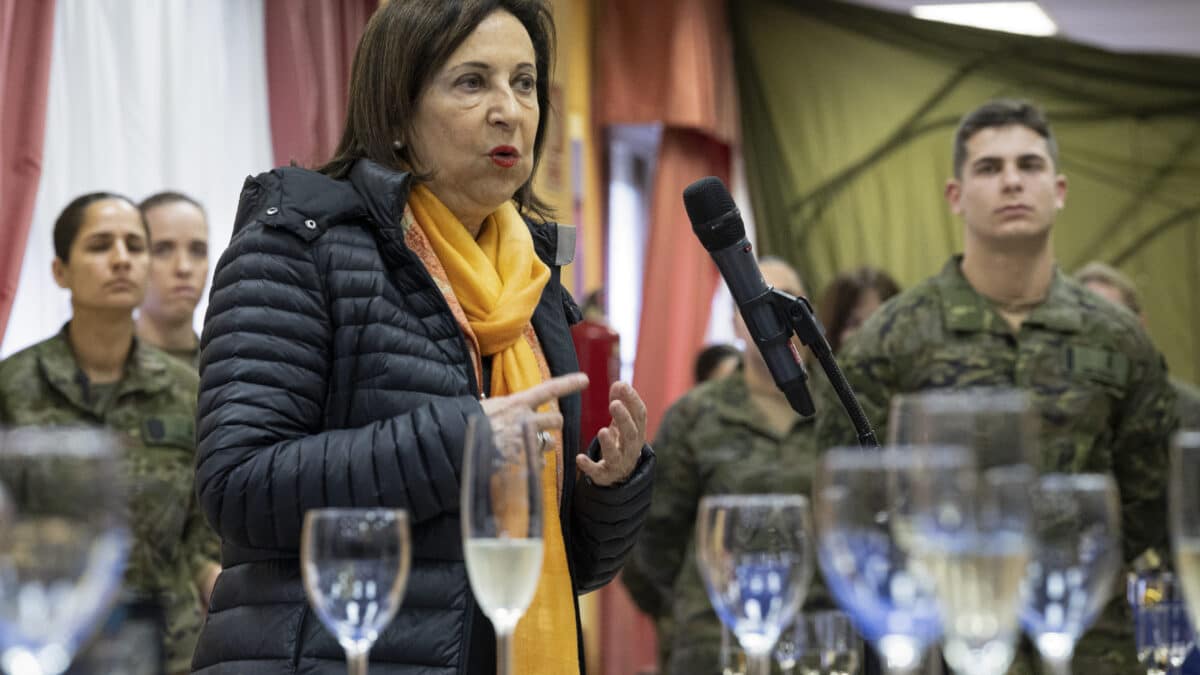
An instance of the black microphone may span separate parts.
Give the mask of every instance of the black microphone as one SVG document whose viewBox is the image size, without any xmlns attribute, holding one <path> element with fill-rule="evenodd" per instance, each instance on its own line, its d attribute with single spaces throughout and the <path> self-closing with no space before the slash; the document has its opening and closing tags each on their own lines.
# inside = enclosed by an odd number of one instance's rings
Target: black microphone
<svg viewBox="0 0 1200 675">
<path fill-rule="evenodd" d="M 694 232 L 716 263 L 763 358 L 780 390 L 784 393 L 792 408 L 805 417 L 814 414 L 814 405 L 806 384 L 807 376 L 798 353 L 791 341 L 793 330 L 787 316 L 778 309 L 763 278 L 751 245 L 745 236 L 745 228 L 739 211 L 721 179 L 709 176 L 694 182 L 683 191 L 684 204 Z"/>
</svg>

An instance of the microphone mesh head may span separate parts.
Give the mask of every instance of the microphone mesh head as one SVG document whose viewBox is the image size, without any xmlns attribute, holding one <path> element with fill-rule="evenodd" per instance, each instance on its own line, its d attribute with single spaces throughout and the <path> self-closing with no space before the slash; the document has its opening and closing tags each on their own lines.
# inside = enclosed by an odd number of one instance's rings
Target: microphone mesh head
<svg viewBox="0 0 1200 675">
<path fill-rule="evenodd" d="M 700 179 L 687 186 L 683 193 L 683 199 L 688 216 L 693 225 L 706 223 L 736 208 L 733 200 L 727 188 L 718 177 L 709 176 Z"/>
</svg>

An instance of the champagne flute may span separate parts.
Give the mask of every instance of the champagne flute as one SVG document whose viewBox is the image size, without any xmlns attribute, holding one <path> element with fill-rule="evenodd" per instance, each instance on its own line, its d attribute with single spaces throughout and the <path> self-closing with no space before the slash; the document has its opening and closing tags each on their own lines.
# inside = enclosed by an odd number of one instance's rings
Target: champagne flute
<svg viewBox="0 0 1200 675">
<path fill-rule="evenodd" d="M 747 655 L 749 675 L 766 675 L 770 672 L 771 652 L 783 629 L 795 616 L 803 602 L 812 573 L 811 540 L 807 500 L 801 495 L 713 495 L 701 499 L 696 524 L 696 552 L 698 565 L 711 603 L 722 622 L 734 632 Z"/>
<path fill-rule="evenodd" d="M 1175 565 L 1182 586 L 1193 625 L 1200 625 L 1200 488 L 1200 429 L 1177 432 L 1172 439 L 1171 449 L 1169 487 L 1169 525 L 1173 542 Z"/>
<path fill-rule="evenodd" d="M 367 675 L 369 651 L 380 633 L 392 620 L 401 604 L 408 577 L 411 557 L 408 517 L 404 510 L 380 509 L 325 508 L 308 510 L 305 515 L 300 545 L 302 578 L 306 594 L 320 621 L 335 637 L 345 651 L 349 675 Z"/>
<path fill-rule="evenodd" d="M 818 537 L 818 560 L 831 593 L 862 635 L 878 650 L 887 673 L 900 674 L 917 672 L 927 649 L 942 633 L 937 600 L 929 573 L 913 554 L 913 531 L 914 489 L 923 476 L 937 468 L 974 471 L 973 457 L 965 448 L 910 446 L 885 448 L 878 452 L 866 452 L 859 448 L 835 448 L 826 452 L 819 463 L 814 495 Z"/>
<path fill-rule="evenodd" d="M 0 532 L 0 668 L 15 675 L 57 675 L 65 671 L 76 654 L 105 616 L 118 594 L 130 546 L 127 499 L 118 443 L 113 433 L 102 429 L 74 428 L 19 428 L 0 435 L 0 478 L 12 500 L 13 513 Z"/>
<path fill-rule="evenodd" d="M 1025 583 L 1026 601 L 1020 615 L 1022 625 L 1038 649 L 1047 672 L 1057 675 L 1068 675 L 1075 644 L 1100 612 L 1111 595 L 1113 583 L 1121 565 L 1120 509 L 1117 485 L 1108 474 L 1048 474 L 1040 478 L 1034 491 L 1033 505 L 1036 552 L 1027 569 Z"/>
<path fill-rule="evenodd" d="M 540 486 L 542 465 L 536 429 L 527 417 L 494 425 L 486 416 L 474 416 L 468 420 L 461 496 L 462 528 L 466 566 L 472 590 L 481 610 L 493 624 L 497 645 L 497 669 L 499 675 L 513 675 L 512 634 L 536 592 L 543 561 L 543 508 Z"/>
</svg>

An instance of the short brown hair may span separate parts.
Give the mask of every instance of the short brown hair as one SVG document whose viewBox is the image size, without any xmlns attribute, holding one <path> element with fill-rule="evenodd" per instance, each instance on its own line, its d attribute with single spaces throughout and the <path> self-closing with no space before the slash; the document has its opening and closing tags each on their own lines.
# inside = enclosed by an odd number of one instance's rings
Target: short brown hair
<svg viewBox="0 0 1200 675">
<path fill-rule="evenodd" d="M 1086 264 L 1075 273 L 1074 277 L 1080 284 L 1095 283 L 1105 284 L 1118 290 L 1122 299 L 1122 303 L 1135 315 L 1141 315 L 1142 308 L 1136 286 L 1130 278 L 1115 268 L 1105 263 L 1098 261 L 1093 261 Z"/>
<path fill-rule="evenodd" d="M 1027 101 L 1007 99 L 998 99 L 989 102 L 969 113 L 962 119 L 955 133 L 953 152 L 954 176 L 961 179 L 963 166 L 967 156 L 966 144 L 976 133 L 986 128 L 1003 127 L 1013 125 L 1023 126 L 1037 133 L 1045 139 L 1048 151 L 1054 167 L 1058 167 L 1058 150 L 1055 138 L 1043 113 L 1038 107 Z"/>
<path fill-rule="evenodd" d="M 536 96 L 541 112 L 534 142 L 534 172 L 541 160 L 550 108 L 549 90 L 554 60 L 555 30 L 550 10 L 543 0 L 389 0 L 373 14 L 359 42 L 352 67 L 346 123 L 334 157 L 317 170 L 336 178 L 344 178 L 356 160 L 367 159 L 396 170 L 413 171 L 419 164 L 408 141 L 421 92 L 445 62 L 489 14 L 499 10 L 510 12 L 526 29 L 534 46 L 537 73 Z M 518 207 L 545 216 L 550 209 L 533 193 L 532 177 L 513 195 Z"/>
</svg>

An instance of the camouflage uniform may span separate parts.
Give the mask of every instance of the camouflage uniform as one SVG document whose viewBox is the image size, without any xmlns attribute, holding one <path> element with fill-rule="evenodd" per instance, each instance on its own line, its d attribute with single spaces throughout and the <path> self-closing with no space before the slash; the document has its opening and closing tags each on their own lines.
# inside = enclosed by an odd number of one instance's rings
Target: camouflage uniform
<svg viewBox="0 0 1200 675">
<path fill-rule="evenodd" d="M 219 557 L 219 542 L 197 507 L 194 489 L 194 426 L 198 377 L 194 370 L 136 339 L 123 376 L 111 395 L 92 402 L 87 381 L 77 365 L 64 328 L 58 335 L 24 350 L 0 362 L 0 424 L 12 426 L 103 425 L 118 433 L 124 444 L 126 469 L 132 480 L 130 504 L 134 541 L 125 575 L 126 591 L 157 599 L 165 610 L 167 634 L 165 640 L 168 673 L 187 672 L 203 619 L 195 577 Z"/>
<path fill-rule="evenodd" d="M 674 404 L 665 416 L 653 445 L 658 458 L 654 500 L 641 535 L 620 576 L 639 607 L 657 620 L 662 675 L 712 675 L 719 672 L 720 623 L 710 604 L 695 562 L 693 531 L 699 501 L 704 495 L 736 493 L 810 493 L 816 453 L 812 441 L 812 419 L 798 418 L 788 434 L 780 435 L 750 403 L 745 377 L 740 372 L 701 384 Z"/>
<path fill-rule="evenodd" d="M 193 371 L 198 373 L 199 368 L 200 350 L 200 343 L 199 338 L 197 335 L 193 348 L 182 350 L 169 350 L 163 349 L 162 351 L 188 365 L 193 369 Z"/>
<path fill-rule="evenodd" d="M 1191 384 L 1171 377 L 1170 382 L 1176 394 L 1176 410 L 1179 421 L 1179 428 L 1184 429 L 1200 430 L 1200 387 Z"/>
<path fill-rule="evenodd" d="M 1165 551 L 1165 487 L 1168 433 L 1176 426 L 1173 393 L 1167 383 L 1163 360 L 1131 314 L 1094 295 L 1056 270 L 1046 300 L 1031 311 L 1016 334 L 988 301 L 971 287 L 960 270 L 961 257 L 955 257 L 935 276 L 889 301 L 852 337 L 839 356 L 841 366 L 881 439 L 886 438 L 888 403 L 893 394 L 940 388 L 975 386 L 1014 386 L 1030 391 L 1041 418 L 1040 446 L 1042 469 L 1069 472 L 1112 472 L 1121 491 L 1124 556 L 1127 562 L 1153 546 Z M 1135 672 L 1131 618 L 1119 588 L 1114 599 L 1078 647 L 1074 670 L 1097 674 Z M 856 437 L 845 416 L 829 415 L 818 418 L 816 435 L 819 448 L 853 442 Z M 1013 666 L 1016 673 L 1029 669 L 1027 657 Z"/>
</svg>

